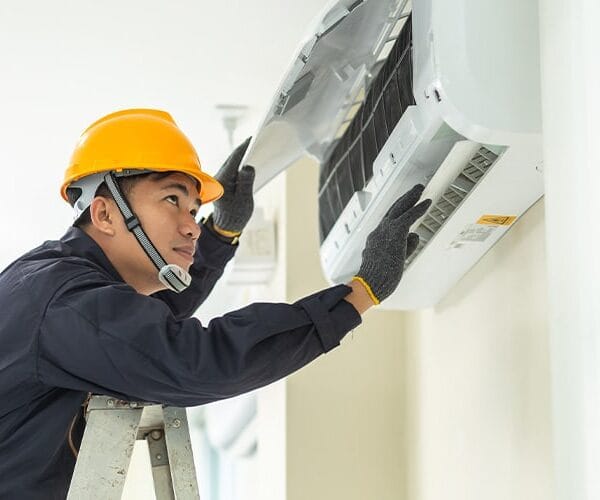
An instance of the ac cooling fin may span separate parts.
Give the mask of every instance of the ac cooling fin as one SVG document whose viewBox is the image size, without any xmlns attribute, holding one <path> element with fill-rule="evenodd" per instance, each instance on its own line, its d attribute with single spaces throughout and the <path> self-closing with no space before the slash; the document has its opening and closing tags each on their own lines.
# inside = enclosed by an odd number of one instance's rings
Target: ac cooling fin
<svg viewBox="0 0 600 500">
<path fill-rule="evenodd" d="M 412 87 L 412 25 L 410 15 L 406 20 L 387 59 L 374 79 L 362 104 L 344 133 L 338 141 L 328 159 L 321 164 L 319 188 L 320 238 L 321 244 L 325 239 L 354 193 L 363 189 L 373 175 L 373 163 L 396 125 L 407 108 L 415 103 Z"/>
</svg>

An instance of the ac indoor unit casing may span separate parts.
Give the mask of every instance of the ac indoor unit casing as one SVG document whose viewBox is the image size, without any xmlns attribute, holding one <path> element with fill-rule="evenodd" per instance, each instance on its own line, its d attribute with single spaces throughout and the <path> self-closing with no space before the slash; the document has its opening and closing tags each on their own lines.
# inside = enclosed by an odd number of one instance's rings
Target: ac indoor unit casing
<svg viewBox="0 0 600 500">
<path fill-rule="evenodd" d="M 434 306 L 542 194 L 541 153 L 537 0 L 420 0 L 413 5 L 405 0 L 335 1 L 318 20 L 287 73 L 245 160 L 257 167 L 257 189 L 307 153 L 318 161 L 320 168 L 319 206 L 321 238 L 320 254 L 324 273 L 332 283 L 346 282 L 357 271 L 367 236 L 399 196 L 418 183 L 426 184 L 425 196 L 434 200 L 427 214 L 413 226 L 422 241 L 407 265 L 399 288 L 381 306 L 400 310 Z"/>
</svg>

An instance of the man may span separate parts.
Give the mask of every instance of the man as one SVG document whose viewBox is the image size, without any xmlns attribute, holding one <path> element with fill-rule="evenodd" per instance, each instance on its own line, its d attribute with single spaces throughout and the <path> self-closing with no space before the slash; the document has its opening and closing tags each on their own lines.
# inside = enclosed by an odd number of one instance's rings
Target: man
<svg viewBox="0 0 600 500">
<path fill-rule="evenodd" d="M 59 241 L 48 241 L 18 259 L 0 274 L 0 447 L 0 498 L 64 498 L 67 493 L 84 427 L 83 406 L 89 393 L 104 394 L 127 400 L 141 400 L 180 406 L 198 405 L 248 392 L 288 375 L 339 344 L 344 335 L 360 323 L 360 314 L 392 293 L 400 279 L 406 255 L 414 250 L 419 239 L 408 227 L 427 210 L 429 200 L 417 205 L 423 186 L 417 186 L 394 204 L 367 242 L 360 271 L 352 283 L 320 291 L 293 304 L 253 304 L 204 324 L 190 316 L 208 295 L 237 248 L 238 239 L 253 210 L 252 189 L 254 174 L 252 167 L 238 168 L 249 141 L 234 151 L 214 179 L 202 171 L 195 150 L 167 112 L 139 109 L 116 112 L 97 121 L 82 134 L 65 177 L 61 195 L 74 207 L 76 222 Z M 212 215 L 198 225 L 196 218 L 200 205 L 213 201 Z"/>
</svg>

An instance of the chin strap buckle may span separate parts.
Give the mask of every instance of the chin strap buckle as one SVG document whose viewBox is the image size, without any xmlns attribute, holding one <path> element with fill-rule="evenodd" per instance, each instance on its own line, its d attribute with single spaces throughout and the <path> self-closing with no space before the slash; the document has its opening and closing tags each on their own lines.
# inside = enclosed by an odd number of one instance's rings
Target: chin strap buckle
<svg viewBox="0 0 600 500">
<path fill-rule="evenodd" d="M 186 289 L 190 284 L 192 279 L 190 274 L 186 272 L 183 268 L 174 264 L 169 264 L 162 266 L 157 276 L 162 283 L 173 292 L 180 293 Z"/>
</svg>

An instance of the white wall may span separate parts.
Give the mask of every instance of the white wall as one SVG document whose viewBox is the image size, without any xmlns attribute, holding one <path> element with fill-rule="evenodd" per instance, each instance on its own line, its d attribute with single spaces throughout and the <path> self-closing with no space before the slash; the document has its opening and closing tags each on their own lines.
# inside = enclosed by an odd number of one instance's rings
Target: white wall
<svg viewBox="0 0 600 500">
<path fill-rule="evenodd" d="M 600 498 L 600 353 L 599 331 L 600 327 L 600 310 L 598 303 L 600 292 L 598 248 L 600 241 L 600 227 L 593 219 L 600 209 L 600 199 L 597 192 L 600 181 L 600 151 L 598 147 L 600 132 L 600 97 L 597 90 L 600 77 L 600 59 L 597 54 L 600 43 L 600 3 L 596 1 L 574 0 L 567 2 L 556 0 L 540 0 L 541 89 L 544 133 L 543 142 L 547 225 L 550 349 L 552 362 L 554 439 L 557 497 L 561 500 L 595 500 Z"/>
</svg>

